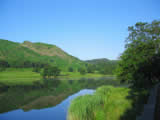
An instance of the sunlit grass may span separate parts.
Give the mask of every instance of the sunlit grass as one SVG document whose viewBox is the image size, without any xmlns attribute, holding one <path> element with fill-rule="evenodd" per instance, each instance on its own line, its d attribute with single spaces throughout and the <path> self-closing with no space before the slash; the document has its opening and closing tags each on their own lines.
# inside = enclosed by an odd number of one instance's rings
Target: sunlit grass
<svg viewBox="0 0 160 120">
<path fill-rule="evenodd" d="M 6 71 L 0 72 L 0 83 L 11 84 L 11 85 L 16 84 L 32 84 L 36 81 L 37 81 L 41 82 L 43 78 L 42 77 L 39 73 L 32 72 L 32 68 L 7 68 L 9 69 L 4 70 Z M 69 79 L 74 80 L 78 80 L 82 78 L 96 78 L 105 77 L 109 77 L 112 75 L 104 75 L 97 73 L 88 73 L 84 75 L 82 75 L 78 72 L 61 72 L 61 75 L 57 77 L 57 78 L 61 80 L 66 80 L 64 79 L 69 80 Z"/>
<path fill-rule="evenodd" d="M 85 77 L 88 78 L 104 77 L 109 77 L 114 75 L 105 75 L 98 73 L 87 73 L 83 75 L 78 72 L 62 72 L 62 76 L 59 77 L 62 78 L 75 78 L 73 79 Z"/>
<path fill-rule="evenodd" d="M 132 107 L 133 100 L 131 99 L 127 99 L 127 96 L 129 96 L 129 92 L 132 91 L 128 88 L 117 87 L 107 86 L 103 86 L 99 88 L 98 88 L 94 94 L 92 95 L 87 95 L 78 97 L 72 101 L 71 105 L 69 109 L 68 116 L 68 120 L 121 120 L 121 116 L 123 116 L 127 110 L 131 109 Z"/>
<path fill-rule="evenodd" d="M 0 72 L 0 81 L 1 83 L 10 84 L 31 84 L 35 81 L 40 81 L 41 77 L 40 74 L 34 72 L 33 73 L 31 69 L 15 69 L 11 68 L 13 69 L 7 69 L 6 71 Z"/>
</svg>

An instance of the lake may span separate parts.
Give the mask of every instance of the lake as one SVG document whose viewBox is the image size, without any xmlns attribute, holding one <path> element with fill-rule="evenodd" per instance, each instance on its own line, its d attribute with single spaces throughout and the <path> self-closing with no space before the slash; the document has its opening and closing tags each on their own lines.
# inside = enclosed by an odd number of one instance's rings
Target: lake
<svg viewBox="0 0 160 120">
<path fill-rule="evenodd" d="M 88 94 L 92 94 L 97 87 L 104 85 L 112 85 L 116 86 L 119 84 L 111 77 L 107 77 L 109 78 L 89 79 L 85 79 L 85 78 L 78 80 L 46 80 L 42 83 L 35 83 L 32 85 L 24 85 L 6 86 L 2 89 L 1 87 L 0 100 L 0 120 L 66 120 L 67 118 L 67 111 L 72 100 L 78 96 Z"/>
</svg>

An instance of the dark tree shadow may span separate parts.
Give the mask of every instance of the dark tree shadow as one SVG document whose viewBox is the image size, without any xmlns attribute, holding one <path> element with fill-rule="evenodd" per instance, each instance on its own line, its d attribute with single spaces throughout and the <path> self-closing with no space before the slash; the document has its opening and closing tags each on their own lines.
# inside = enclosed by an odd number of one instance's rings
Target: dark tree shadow
<svg viewBox="0 0 160 120">
<path fill-rule="evenodd" d="M 140 89 L 136 88 L 131 88 L 131 91 L 130 91 L 128 96 L 126 97 L 127 99 L 132 101 L 132 107 L 130 109 L 126 110 L 124 114 L 121 116 L 120 120 L 136 120 L 136 117 L 142 114 L 143 110 L 144 103 L 145 104 L 146 104 L 148 100 L 149 92 L 149 90 Z"/>
<path fill-rule="evenodd" d="M 156 97 L 157 101 L 156 103 L 155 114 L 155 118 L 153 119 L 158 120 L 160 120 L 160 113 L 159 115 L 160 111 L 160 86 L 159 86 L 158 90 L 157 94 L 158 93 Z"/>
</svg>

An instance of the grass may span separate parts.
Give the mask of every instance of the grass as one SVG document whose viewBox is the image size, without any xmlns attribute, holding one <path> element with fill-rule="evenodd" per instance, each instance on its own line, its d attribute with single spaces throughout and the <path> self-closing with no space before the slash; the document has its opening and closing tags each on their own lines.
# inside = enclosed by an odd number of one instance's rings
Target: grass
<svg viewBox="0 0 160 120">
<path fill-rule="evenodd" d="M 8 69 L 2 72 L 0 72 L 0 83 L 3 83 L 8 85 L 23 84 L 32 84 L 36 81 L 40 81 L 41 83 L 42 79 L 42 76 L 38 73 L 32 72 L 32 68 L 8 68 Z M 68 81 L 68 79 L 77 80 L 83 78 L 93 78 L 108 77 L 112 75 L 104 75 L 96 73 L 88 73 L 84 75 L 82 75 L 78 72 L 62 72 L 60 76 L 58 76 L 58 79 L 63 80 L 67 79 Z"/>
<path fill-rule="evenodd" d="M 2 83 L 9 84 L 13 85 L 11 84 L 31 84 L 36 81 L 39 81 L 41 78 L 40 74 L 33 72 L 32 73 L 32 69 L 16 69 L 10 68 L 12 69 L 7 69 L 6 71 L 0 72 L 0 82 Z"/>
<path fill-rule="evenodd" d="M 86 78 L 93 78 L 106 77 L 113 77 L 113 75 L 105 75 L 97 73 L 87 73 L 83 75 L 78 72 L 64 72 L 60 73 L 63 74 L 58 78 L 62 78 L 67 79 L 65 78 L 69 79 L 73 79 Z"/>
<path fill-rule="evenodd" d="M 135 102 L 135 99 L 128 99 L 128 96 L 130 96 L 131 89 L 127 88 L 107 86 L 103 86 L 99 88 L 98 88 L 94 94 L 92 95 L 90 95 L 80 96 L 73 100 L 69 109 L 68 116 L 68 120 L 129 120 L 129 119 L 132 120 L 135 118 L 137 112 L 138 111 L 134 109 L 131 114 L 129 113 L 128 115 L 128 111 L 132 109 Z M 141 96 L 146 96 L 147 94 L 147 92 L 142 92 Z M 128 119 L 127 118 L 129 114 L 130 116 L 130 118 Z M 131 116 L 132 114 L 134 117 Z M 138 101 L 137 99 L 136 103 Z M 125 118 L 123 117 L 124 115 L 125 117 Z M 134 98 L 136 97 L 135 95 Z"/>
</svg>

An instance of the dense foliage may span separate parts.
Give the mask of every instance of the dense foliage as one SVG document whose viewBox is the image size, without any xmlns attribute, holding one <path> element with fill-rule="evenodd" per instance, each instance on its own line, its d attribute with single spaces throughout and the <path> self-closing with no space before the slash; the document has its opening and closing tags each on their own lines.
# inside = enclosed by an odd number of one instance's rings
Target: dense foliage
<svg viewBox="0 0 160 120">
<path fill-rule="evenodd" d="M 70 72 L 74 72 L 74 69 L 71 67 L 69 67 L 68 71 Z"/>
<path fill-rule="evenodd" d="M 87 72 L 90 73 L 94 73 L 96 70 L 96 66 L 91 64 L 88 64 L 87 67 Z"/>
<path fill-rule="evenodd" d="M 55 67 L 47 66 L 49 67 L 45 67 L 43 71 L 42 75 L 44 78 L 49 77 L 47 78 L 55 77 L 59 76 L 61 71 L 59 68 L 54 66 Z"/>
<path fill-rule="evenodd" d="M 88 65 L 87 69 L 89 73 L 91 73 L 95 71 L 96 71 L 102 74 L 114 74 L 115 68 L 116 70 L 117 62 L 119 61 L 115 60 L 101 59 L 93 59 L 95 60 L 91 60 L 85 61 L 91 65 Z"/>
<path fill-rule="evenodd" d="M 79 70 L 80 74 L 85 75 L 86 73 L 86 69 L 84 68 L 80 68 Z"/>
<path fill-rule="evenodd" d="M 151 23 L 147 23 L 139 22 L 134 25 L 135 26 L 128 27 L 129 35 L 126 41 L 126 49 L 122 55 L 120 57 L 119 66 L 118 64 L 117 72 L 118 78 L 122 81 L 126 81 L 130 83 L 132 83 L 133 86 L 138 87 L 149 87 L 155 83 L 160 80 L 160 70 L 159 72 L 160 66 L 160 21 L 154 21 Z"/>
</svg>

